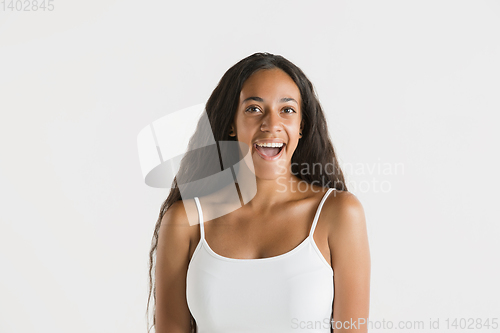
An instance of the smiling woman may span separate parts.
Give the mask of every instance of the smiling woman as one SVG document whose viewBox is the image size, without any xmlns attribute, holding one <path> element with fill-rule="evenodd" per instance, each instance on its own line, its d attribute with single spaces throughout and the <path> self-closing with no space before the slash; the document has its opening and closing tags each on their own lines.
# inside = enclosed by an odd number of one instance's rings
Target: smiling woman
<svg viewBox="0 0 500 333">
<path fill-rule="evenodd" d="M 243 142 L 254 148 L 257 154 L 265 161 L 276 161 L 283 158 L 287 159 L 286 153 L 295 152 L 303 126 L 300 104 L 300 90 L 288 74 L 278 68 L 273 68 L 259 71 L 250 76 L 244 83 L 240 95 L 241 100 L 231 125 L 231 136 L 235 137 L 238 132 L 238 141 Z M 274 171 L 278 164 L 264 164 L 255 158 L 257 174 L 257 178 L 263 172 L 269 173 Z"/>
<path fill-rule="evenodd" d="M 299 68 L 281 56 L 264 53 L 256 53 L 238 62 L 225 73 L 207 102 L 206 109 L 211 133 L 199 125 L 189 144 L 189 154 L 183 159 L 169 196 L 162 205 L 154 233 L 150 258 L 151 291 L 155 302 L 153 324 L 157 333 L 172 332 L 232 332 L 333 332 L 367 332 L 370 286 L 370 257 L 364 212 L 360 201 L 348 191 L 329 136 L 325 117 L 311 83 Z M 204 194 L 203 188 L 195 188 L 199 196 L 181 197 L 179 186 L 190 187 L 211 174 L 208 165 L 219 164 L 219 156 L 195 147 L 203 147 L 212 133 L 216 142 L 234 141 L 250 149 L 249 159 L 244 162 L 253 173 L 257 189 L 254 196 L 247 194 L 239 170 L 234 176 L 234 182 L 213 193 Z M 227 190 L 235 186 L 242 205 L 228 213 L 214 218 L 207 218 L 214 207 L 233 202 L 234 192 Z M 329 173 L 306 172 L 318 164 L 323 170 L 332 169 Z M 221 156 L 233 156 L 225 152 L 225 144 L 217 146 Z M 199 223 L 190 225 L 194 213 Z M 236 158 L 226 164 L 233 165 L 240 161 Z"/>
</svg>

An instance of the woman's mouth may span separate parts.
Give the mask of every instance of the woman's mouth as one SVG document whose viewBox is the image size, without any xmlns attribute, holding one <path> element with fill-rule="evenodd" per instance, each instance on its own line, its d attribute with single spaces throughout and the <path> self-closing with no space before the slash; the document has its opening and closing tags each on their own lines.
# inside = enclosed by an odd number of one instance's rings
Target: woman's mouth
<svg viewBox="0 0 500 333">
<path fill-rule="evenodd" d="M 263 147 L 256 144 L 254 144 L 254 146 L 259 156 L 265 160 L 269 160 L 270 161 L 278 159 L 281 156 L 286 144 L 284 142 L 282 146 L 283 147 Z"/>
</svg>

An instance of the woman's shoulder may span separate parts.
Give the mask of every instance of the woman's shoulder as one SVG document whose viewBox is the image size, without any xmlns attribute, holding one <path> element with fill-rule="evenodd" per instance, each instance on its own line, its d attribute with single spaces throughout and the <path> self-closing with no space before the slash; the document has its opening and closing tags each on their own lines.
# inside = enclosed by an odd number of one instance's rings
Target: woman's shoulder
<svg viewBox="0 0 500 333">
<path fill-rule="evenodd" d="M 194 199 L 189 199 L 187 200 L 179 200 L 170 205 L 163 216 L 162 223 L 171 225 L 188 226 L 198 223 L 198 216 L 196 206 Z"/>
<path fill-rule="evenodd" d="M 162 218 L 158 236 L 158 250 L 165 252 L 180 258 L 188 258 L 192 253 L 192 246 L 200 237 L 200 229 L 197 209 L 194 199 L 188 199 L 184 200 L 179 200 L 170 205 L 164 214 Z"/>
<path fill-rule="evenodd" d="M 361 270 L 362 274 L 366 273 L 364 264 L 369 265 L 370 259 L 367 228 L 363 206 L 357 196 L 350 192 L 346 191 L 334 190 L 325 201 L 324 206 L 323 218 L 325 223 L 328 234 L 328 244 L 330 251 L 332 268 L 337 272 L 337 276 L 340 271 L 352 274 Z"/>
<path fill-rule="evenodd" d="M 363 227 L 366 223 L 363 205 L 356 195 L 348 191 L 343 191 L 334 189 L 329 195 L 325 201 L 322 210 L 322 214 L 330 226 L 331 231 L 342 229 L 346 229 L 359 227 Z"/>
</svg>

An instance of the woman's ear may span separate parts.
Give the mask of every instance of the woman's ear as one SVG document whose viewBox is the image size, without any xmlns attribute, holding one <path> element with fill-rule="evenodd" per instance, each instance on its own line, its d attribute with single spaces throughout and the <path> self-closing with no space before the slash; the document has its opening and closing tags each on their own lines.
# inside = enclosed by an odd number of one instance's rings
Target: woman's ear
<svg viewBox="0 0 500 333">
<path fill-rule="evenodd" d="M 230 128 L 229 136 L 234 137 L 236 136 L 236 131 L 234 129 L 234 124 L 232 124 Z"/>
</svg>

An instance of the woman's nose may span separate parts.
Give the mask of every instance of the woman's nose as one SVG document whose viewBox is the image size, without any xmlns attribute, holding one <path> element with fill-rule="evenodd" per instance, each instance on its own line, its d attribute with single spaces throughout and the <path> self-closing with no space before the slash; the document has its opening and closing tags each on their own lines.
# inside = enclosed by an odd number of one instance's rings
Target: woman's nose
<svg viewBox="0 0 500 333">
<path fill-rule="evenodd" d="M 267 112 L 267 113 L 263 118 L 261 126 L 261 130 L 263 131 L 274 132 L 279 132 L 282 130 L 281 117 L 274 111 L 270 112 Z"/>
</svg>

